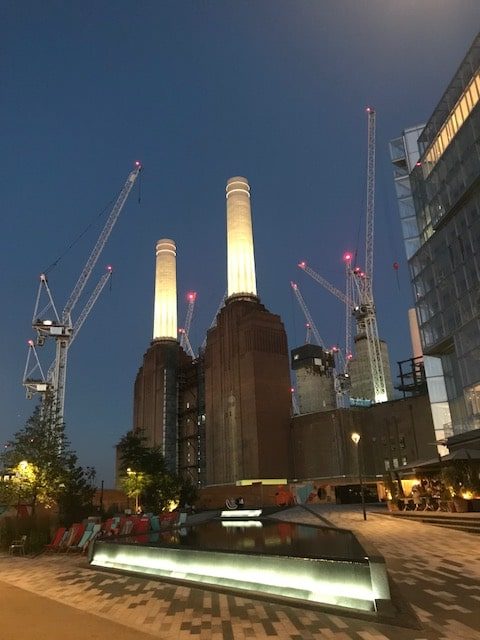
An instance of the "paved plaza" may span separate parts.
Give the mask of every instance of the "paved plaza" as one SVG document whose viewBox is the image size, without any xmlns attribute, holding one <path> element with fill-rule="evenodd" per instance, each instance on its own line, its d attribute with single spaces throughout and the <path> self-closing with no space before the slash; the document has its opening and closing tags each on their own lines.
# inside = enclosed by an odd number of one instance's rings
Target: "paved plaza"
<svg viewBox="0 0 480 640">
<path fill-rule="evenodd" d="M 153 636 L 168 640 L 194 638 L 237 640 L 256 638 L 277 638 L 283 640 L 305 640 L 321 638 L 344 640 L 480 640 L 480 536 L 372 513 L 364 523 L 360 509 L 313 506 L 309 512 L 298 506 L 280 513 L 282 519 L 319 525 L 319 515 L 339 527 L 351 529 L 372 542 L 385 557 L 393 583 L 393 593 L 409 626 L 393 626 L 355 617 L 290 606 L 158 581 L 92 570 L 84 558 L 56 554 L 22 558 L 0 555 L 0 594 L 2 605 L 0 640 L 21 640 L 28 637 L 69 640 L 114 637 L 120 640 L 141 639 Z"/>
</svg>

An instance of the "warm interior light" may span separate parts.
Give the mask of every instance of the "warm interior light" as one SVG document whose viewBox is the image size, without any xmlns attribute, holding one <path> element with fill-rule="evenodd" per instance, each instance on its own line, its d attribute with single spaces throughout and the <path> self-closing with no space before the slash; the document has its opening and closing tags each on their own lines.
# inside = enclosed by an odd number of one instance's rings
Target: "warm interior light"
<svg viewBox="0 0 480 640">
<path fill-rule="evenodd" d="M 355 432 L 351 434 L 351 439 L 354 443 L 357 446 L 361 438 L 360 434 L 356 432 Z"/>
</svg>

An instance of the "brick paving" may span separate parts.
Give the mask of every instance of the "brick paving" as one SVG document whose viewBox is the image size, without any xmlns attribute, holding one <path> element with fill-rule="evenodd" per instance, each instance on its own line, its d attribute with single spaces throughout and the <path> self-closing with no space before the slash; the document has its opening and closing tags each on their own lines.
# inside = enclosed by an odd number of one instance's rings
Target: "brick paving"
<svg viewBox="0 0 480 640">
<path fill-rule="evenodd" d="M 371 541 L 386 558 L 390 574 L 394 582 L 394 593 L 400 596 L 407 613 L 412 607 L 418 619 L 418 628 L 408 628 L 378 623 L 349 616 L 290 606 L 170 583 L 92 570 L 83 558 L 60 555 L 42 555 L 32 558 L 0 556 L 0 581 L 69 605 L 73 608 L 163 639 L 213 639 L 236 640 L 259 638 L 277 638 L 281 640 L 305 640 L 325 638 L 343 640 L 480 640 L 480 547 L 478 535 L 441 529 L 430 525 L 370 514 L 366 523 L 358 509 L 314 506 L 313 513 L 298 507 L 282 512 L 282 519 L 319 525 L 318 516 L 324 517 L 337 526 L 351 529 Z"/>
</svg>

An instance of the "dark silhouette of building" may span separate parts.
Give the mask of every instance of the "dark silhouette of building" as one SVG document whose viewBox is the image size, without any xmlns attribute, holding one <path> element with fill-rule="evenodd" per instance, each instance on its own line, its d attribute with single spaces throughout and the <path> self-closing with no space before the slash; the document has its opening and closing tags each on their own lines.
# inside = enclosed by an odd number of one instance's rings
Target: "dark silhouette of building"
<svg viewBox="0 0 480 640">
<path fill-rule="evenodd" d="M 192 366 L 192 360 L 183 350 L 176 340 L 159 340 L 153 341 L 143 358 L 143 363 L 137 374 L 134 387 L 134 406 L 133 431 L 140 431 L 146 439 L 145 445 L 152 447 L 158 447 L 162 449 L 168 470 L 174 473 L 178 472 L 178 427 L 179 405 L 181 405 L 179 380 L 183 378 Z"/>
<path fill-rule="evenodd" d="M 272 314 L 255 298 L 233 298 L 227 300 L 217 319 L 217 326 L 208 332 L 205 356 L 205 403 L 207 420 L 206 431 L 206 460 L 207 484 L 228 483 L 250 478 L 275 478 L 288 477 L 291 472 L 289 448 L 291 403 L 289 359 L 286 335 L 280 316 Z"/>
</svg>

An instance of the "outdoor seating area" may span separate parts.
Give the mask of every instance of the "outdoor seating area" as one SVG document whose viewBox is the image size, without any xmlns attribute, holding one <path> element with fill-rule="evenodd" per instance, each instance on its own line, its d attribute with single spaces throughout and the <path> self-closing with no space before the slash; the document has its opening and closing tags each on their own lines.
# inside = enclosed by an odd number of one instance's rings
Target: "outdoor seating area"
<svg viewBox="0 0 480 640">
<path fill-rule="evenodd" d="M 413 485 L 411 492 L 408 496 L 398 498 L 399 509 L 407 511 L 442 511 L 447 512 L 453 510 L 452 505 L 452 497 L 447 488 L 439 480 L 428 480 L 424 479 L 417 484 Z"/>
<path fill-rule="evenodd" d="M 165 529 L 180 526 L 186 522 L 187 513 L 174 510 L 173 512 L 165 512 L 157 516 L 152 514 L 138 515 L 120 515 L 109 518 L 102 522 L 99 517 L 92 517 L 81 523 L 74 523 L 69 528 L 59 527 L 54 534 L 51 542 L 44 546 L 44 552 L 57 553 L 70 553 L 74 552 L 86 554 L 90 546 L 95 540 L 132 535 L 140 535 Z M 10 553 L 17 551 L 24 554 L 24 541 L 22 546 L 19 541 L 14 541 L 10 547 Z M 26 539 L 26 535 L 21 538 Z"/>
<path fill-rule="evenodd" d="M 27 535 L 22 535 L 21 538 L 12 541 L 12 542 L 9 546 L 9 555 L 13 555 L 16 553 L 21 555 L 25 555 L 25 546 L 27 539 Z"/>
</svg>

